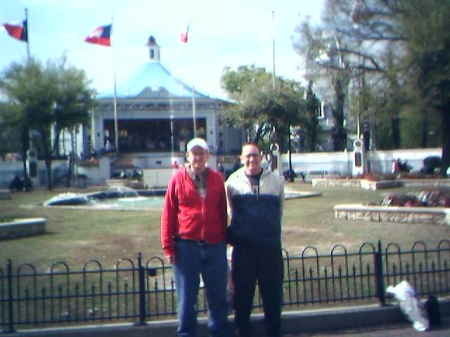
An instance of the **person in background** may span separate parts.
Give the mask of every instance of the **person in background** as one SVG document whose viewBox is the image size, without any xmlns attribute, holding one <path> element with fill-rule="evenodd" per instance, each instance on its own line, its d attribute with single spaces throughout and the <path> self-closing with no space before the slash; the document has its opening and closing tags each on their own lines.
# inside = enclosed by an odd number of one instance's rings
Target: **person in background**
<svg viewBox="0 0 450 337">
<path fill-rule="evenodd" d="M 232 172 L 234 172 L 241 168 L 243 166 L 239 156 L 237 156 L 234 161 L 234 164 L 232 168 Z"/>
<path fill-rule="evenodd" d="M 232 259 L 232 277 L 234 288 L 234 294 L 235 326 L 239 337 L 251 337 L 251 327 L 250 318 L 257 281 L 263 304 L 265 325 L 268 336 L 273 337 L 281 336 L 281 318 L 283 270 L 283 264 L 281 240 L 281 223 L 284 200 L 284 186 L 280 177 L 269 169 L 261 168 L 262 153 L 256 144 L 247 143 L 243 146 L 240 158 L 244 166 L 235 172 L 227 179 L 226 184 L 227 197 L 231 222 L 228 228 L 228 242 L 233 246 Z"/>
<path fill-rule="evenodd" d="M 173 266 L 178 303 L 178 336 L 196 336 L 197 330 L 196 307 L 201 274 L 205 287 L 209 313 L 208 326 L 211 336 L 229 336 L 228 317 L 229 307 L 227 297 L 227 280 L 228 270 L 226 250 L 227 209 L 224 182 L 222 174 L 206 166 L 210 155 L 207 143 L 202 138 L 194 138 L 187 145 L 187 165 L 180 167 L 173 175 L 168 185 L 163 207 L 161 219 L 161 241 L 164 255 Z"/>
<path fill-rule="evenodd" d="M 221 176 L 225 176 L 225 170 L 223 165 L 219 162 L 217 165 L 217 170 L 223 175 Z"/>
<path fill-rule="evenodd" d="M 400 172 L 399 161 L 399 159 L 396 160 L 394 159 L 392 160 L 391 169 L 391 173 L 396 173 Z"/>
</svg>

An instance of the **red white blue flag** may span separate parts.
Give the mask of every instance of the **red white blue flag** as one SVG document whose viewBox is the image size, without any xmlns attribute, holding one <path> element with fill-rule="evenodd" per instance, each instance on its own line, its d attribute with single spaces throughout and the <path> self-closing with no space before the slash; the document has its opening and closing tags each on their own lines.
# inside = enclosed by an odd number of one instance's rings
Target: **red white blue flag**
<svg viewBox="0 0 450 337">
<path fill-rule="evenodd" d="M 90 35 L 86 37 L 84 41 L 90 43 L 109 47 L 110 45 L 111 47 L 111 38 L 112 24 L 104 26 L 101 26 L 95 29 Z"/>
<path fill-rule="evenodd" d="M 28 37 L 27 20 L 24 20 L 21 25 L 4 24 L 3 26 L 6 30 L 10 36 L 21 41 L 28 42 Z"/>
</svg>

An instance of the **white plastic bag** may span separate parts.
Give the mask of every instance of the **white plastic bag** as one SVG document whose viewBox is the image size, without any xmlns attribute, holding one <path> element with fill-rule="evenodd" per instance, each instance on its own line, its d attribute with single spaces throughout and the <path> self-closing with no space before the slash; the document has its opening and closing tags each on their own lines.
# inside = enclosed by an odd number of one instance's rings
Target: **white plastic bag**
<svg viewBox="0 0 450 337">
<path fill-rule="evenodd" d="M 414 329 L 421 332 L 429 330 L 429 321 L 425 311 L 422 304 L 416 295 L 414 288 L 406 281 L 403 281 L 395 286 L 387 286 L 386 292 L 395 296 L 399 303 L 400 309 L 413 324 Z"/>
</svg>

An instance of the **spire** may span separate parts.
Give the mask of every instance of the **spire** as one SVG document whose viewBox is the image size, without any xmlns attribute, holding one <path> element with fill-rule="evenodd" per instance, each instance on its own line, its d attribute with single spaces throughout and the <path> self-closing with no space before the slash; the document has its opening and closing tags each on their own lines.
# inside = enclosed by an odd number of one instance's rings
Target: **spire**
<svg viewBox="0 0 450 337">
<path fill-rule="evenodd" d="M 149 57 L 150 61 L 153 61 L 160 62 L 160 46 L 156 43 L 156 39 L 152 36 L 150 36 L 146 45 L 149 49 Z"/>
</svg>

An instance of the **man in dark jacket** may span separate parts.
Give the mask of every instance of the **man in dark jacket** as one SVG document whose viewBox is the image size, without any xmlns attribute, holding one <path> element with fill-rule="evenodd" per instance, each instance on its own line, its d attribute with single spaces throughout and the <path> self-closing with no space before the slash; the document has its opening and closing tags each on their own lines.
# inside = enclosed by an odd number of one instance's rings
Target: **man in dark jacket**
<svg viewBox="0 0 450 337">
<path fill-rule="evenodd" d="M 252 308 L 256 282 L 258 282 L 263 304 L 266 329 L 269 337 L 279 337 L 281 332 L 281 319 L 283 264 L 281 245 L 281 222 L 284 199 L 284 187 L 280 176 L 270 170 L 261 168 L 262 154 L 256 144 L 248 143 L 243 146 L 241 154 L 241 160 L 244 166 L 229 177 L 226 183 L 227 197 L 231 222 L 228 231 L 228 242 L 233 246 L 232 261 L 232 277 L 234 285 L 234 298 L 235 324 L 239 337 L 247 337 L 251 336 L 250 316 Z"/>
</svg>

